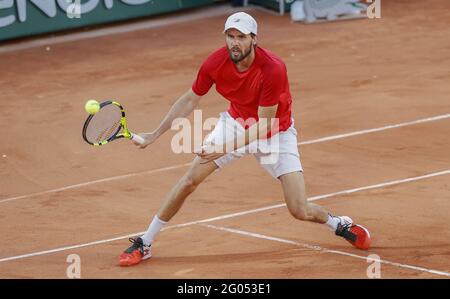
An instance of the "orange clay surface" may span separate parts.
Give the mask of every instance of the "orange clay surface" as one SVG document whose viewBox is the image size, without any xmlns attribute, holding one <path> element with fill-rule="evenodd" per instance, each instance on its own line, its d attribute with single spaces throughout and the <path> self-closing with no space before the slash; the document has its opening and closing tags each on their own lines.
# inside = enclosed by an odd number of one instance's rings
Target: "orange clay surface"
<svg viewBox="0 0 450 299">
<path fill-rule="evenodd" d="M 296 221 L 284 206 L 181 227 L 175 225 L 267 207 L 284 203 L 280 183 L 269 176 L 252 157 L 248 156 L 211 175 L 191 196 L 154 243 L 152 259 L 130 268 L 118 267 L 118 255 L 130 244 L 126 238 L 104 241 L 144 231 L 167 193 L 188 168 L 194 154 L 173 154 L 169 144 L 176 131 L 170 131 L 145 150 L 140 150 L 124 139 L 98 149 L 87 145 L 81 138 L 81 130 L 86 114 L 83 108 L 86 99 L 118 99 L 126 109 L 130 128 L 138 132 L 153 130 L 176 99 L 191 86 L 199 66 L 209 53 L 225 43 L 221 32 L 225 15 L 180 24 L 52 45 L 50 51 L 40 47 L 0 54 L 1 125 L 3 129 L 0 147 L 0 278 L 66 278 L 67 256 L 72 253 L 81 256 L 81 278 L 366 278 L 367 255 L 376 254 L 387 263 L 381 265 L 381 278 L 444 278 L 450 276 L 450 174 L 446 173 L 429 178 L 324 198 L 315 202 L 340 215 L 348 215 L 371 230 L 373 247 L 368 251 L 355 250 L 344 240 L 335 236 L 324 226 Z M 293 97 L 293 113 L 300 142 L 448 114 L 450 110 L 450 3 L 446 0 L 383 1 L 381 20 L 366 19 L 308 25 L 290 22 L 289 14 L 281 17 L 259 9 L 249 10 L 259 22 L 259 44 L 281 56 L 287 65 Z M 309 197 L 450 170 L 450 118 L 432 121 L 299 146 Z M 227 102 L 213 89 L 200 102 L 204 118 L 215 117 L 227 108 Z"/>
</svg>

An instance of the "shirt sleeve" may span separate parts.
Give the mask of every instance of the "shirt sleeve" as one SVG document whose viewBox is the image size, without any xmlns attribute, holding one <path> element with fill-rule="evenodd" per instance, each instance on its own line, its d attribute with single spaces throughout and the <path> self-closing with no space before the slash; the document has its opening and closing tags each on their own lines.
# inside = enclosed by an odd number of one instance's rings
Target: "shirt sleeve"
<svg viewBox="0 0 450 299">
<path fill-rule="evenodd" d="M 278 104 L 281 98 L 285 88 L 287 80 L 287 74 L 284 68 L 278 67 L 272 67 L 270 70 L 266 71 L 264 76 L 262 80 L 263 80 L 262 85 L 262 89 L 259 101 L 259 105 L 264 107 L 273 106 Z"/>
<path fill-rule="evenodd" d="M 196 95 L 202 96 L 206 94 L 212 86 L 214 84 L 214 80 L 211 76 L 208 65 L 208 60 L 206 60 L 202 65 L 199 70 L 197 76 L 197 77 L 192 86 L 192 89 Z"/>
</svg>

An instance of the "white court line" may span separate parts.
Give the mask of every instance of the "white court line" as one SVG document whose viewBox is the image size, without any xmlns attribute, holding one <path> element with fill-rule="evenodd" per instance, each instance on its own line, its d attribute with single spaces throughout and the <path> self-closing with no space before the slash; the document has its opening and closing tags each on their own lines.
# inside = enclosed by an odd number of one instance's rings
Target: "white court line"
<svg viewBox="0 0 450 299">
<path fill-rule="evenodd" d="M 367 256 L 363 256 L 349 253 L 342 251 L 335 250 L 331 250 L 324 248 L 320 246 L 312 245 L 307 244 L 275 237 L 234 229 L 223 227 L 216 226 L 208 224 L 202 224 L 202 226 L 210 228 L 221 231 L 224 231 L 237 234 L 256 238 L 294 245 L 300 247 L 306 248 L 311 250 L 351 257 L 367 261 Z M 381 259 L 370 259 L 372 261 L 407 269 L 435 274 L 437 275 L 450 277 L 450 273 L 443 271 L 436 270 L 432 269 L 393 262 Z"/>
<path fill-rule="evenodd" d="M 379 184 L 356 188 L 309 198 L 308 200 L 313 201 L 319 200 L 338 195 L 347 194 L 370 189 L 381 188 L 385 186 L 391 186 L 395 184 L 400 184 L 419 180 L 441 175 L 450 174 L 450 168 L 449 170 L 432 173 L 420 176 L 387 182 Z M 139 232 L 135 233 L 108 239 L 102 240 L 76 245 L 64 247 L 43 251 L 3 258 L 0 259 L 0 263 L 15 260 L 44 255 L 52 253 L 76 249 L 99 244 L 107 243 L 128 238 L 132 236 L 142 235 L 145 232 Z M 279 204 L 266 207 L 225 215 L 177 225 L 169 226 L 162 230 L 184 227 L 226 219 L 263 211 L 282 207 L 286 204 Z"/>
<path fill-rule="evenodd" d="M 143 234 L 145 232 L 140 232 L 142 233 L 134 234 L 130 234 L 123 236 L 121 236 L 114 238 L 102 240 L 81 244 L 63 247 L 44 251 L 28 254 L 26 254 L 0 259 L 0 262 L 4 262 L 21 259 L 27 258 L 35 256 L 39 256 L 53 253 L 65 251 L 73 249 L 77 249 L 90 246 L 121 240 L 135 236 L 139 234 Z"/>
<path fill-rule="evenodd" d="M 249 8 L 234 8 L 227 4 L 218 4 L 211 7 L 196 8 L 196 10 L 191 12 L 184 12 L 182 15 L 170 16 L 161 15 L 157 16 L 148 16 L 151 20 L 139 21 L 134 21 L 137 23 L 127 24 L 118 24 L 110 23 L 105 25 L 113 26 L 108 28 L 95 29 L 88 32 L 70 33 L 55 37 L 46 37 L 15 43 L 0 46 L 0 53 L 4 53 L 38 47 L 42 47 L 55 44 L 105 36 L 125 33 L 171 25 L 214 17 L 233 13 L 239 10 L 246 11 L 252 10 Z M 80 28 L 74 28 L 74 30 L 80 30 Z"/>
<path fill-rule="evenodd" d="M 443 114 L 445 115 L 440 115 L 432 117 L 417 120 L 408 122 L 391 125 L 384 126 L 382 127 L 364 130 L 349 133 L 341 134 L 323 138 L 315 139 L 298 143 L 298 145 L 303 145 L 317 143 L 349 137 L 360 135 L 377 132 L 391 129 L 403 127 L 417 124 L 435 121 L 450 118 L 450 114 Z"/>
<path fill-rule="evenodd" d="M 123 179 L 142 175 L 151 174 L 159 172 L 182 168 L 190 165 L 193 163 L 189 163 L 181 164 L 168 167 L 123 175 L 115 176 L 68 186 L 35 193 L 12 197 L 0 200 L 0 204 L 6 202 L 54 193 L 57 192 L 84 187 L 100 183 Z M 305 145 L 317 143 L 360 135 L 396 128 L 418 124 L 423 123 L 436 121 L 450 118 L 450 114 L 445 114 L 407 122 L 370 129 L 357 131 L 349 133 L 335 135 L 311 140 L 307 141 L 299 142 L 298 145 Z"/>
<path fill-rule="evenodd" d="M 102 179 L 77 184 L 59 188 L 36 193 L 29 194 L 0 200 L 0 203 L 21 199 L 38 196 L 53 193 L 69 190 L 92 185 L 98 183 L 114 181 L 137 176 L 141 175 L 157 173 L 180 168 L 188 166 L 192 164 L 192 162 L 168 167 L 151 170 L 123 175 L 110 177 Z"/>
</svg>

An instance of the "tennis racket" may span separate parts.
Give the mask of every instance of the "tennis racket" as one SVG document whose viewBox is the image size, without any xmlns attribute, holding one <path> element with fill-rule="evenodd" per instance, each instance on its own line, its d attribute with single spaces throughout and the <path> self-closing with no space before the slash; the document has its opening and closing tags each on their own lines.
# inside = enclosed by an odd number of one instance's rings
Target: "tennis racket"
<svg viewBox="0 0 450 299">
<path fill-rule="evenodd" d="M 142 145 L 146 141 L 140 136 L 132 133 L 128 130 L 124 110 L 120 103 L 113 101 L 105 101 L 100 104 L 100 109 L 97 113 L 89 115 L 84 124 L 82 135 L 84 140 L 88 143 L 94 146 L 102 146 L 114 140 L 119 139 L 124 137 L 132 140 Z"/>
</svg>

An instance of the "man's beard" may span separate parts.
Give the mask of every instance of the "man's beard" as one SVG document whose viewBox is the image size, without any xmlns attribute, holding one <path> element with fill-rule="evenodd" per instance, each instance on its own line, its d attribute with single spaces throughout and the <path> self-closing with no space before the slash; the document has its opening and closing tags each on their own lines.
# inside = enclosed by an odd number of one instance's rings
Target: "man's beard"
<svg viewBox="0 0 450 299">
<path fill-rule="evenodd" d="M 236 64 L 241 61 L 248 57 L 251 53 L 252 51 L 252 47 L 250 46 L 248 50 L 248 51 L 243 54 L 241 52 L 241 55 L 237 58 L 233 58 L 233 53 L 232 51 L 233 47 L 230 51 L 230 49 L 228 49 L 230 57 L 231 60 Z"/>
</svg>

